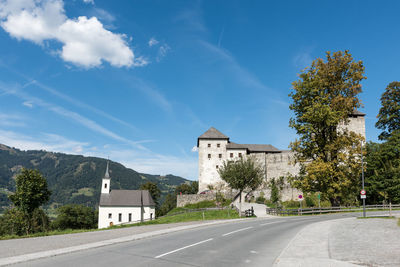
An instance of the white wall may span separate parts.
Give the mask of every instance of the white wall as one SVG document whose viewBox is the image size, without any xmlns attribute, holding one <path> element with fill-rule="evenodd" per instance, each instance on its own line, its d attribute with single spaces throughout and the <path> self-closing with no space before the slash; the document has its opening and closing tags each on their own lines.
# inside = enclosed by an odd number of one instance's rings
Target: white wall
<svg viewBox="0 0 400 267">
<path fill-rule="evenodd" d="M 111 222 L 115 225 L 129 222 L 129 213 L 133 214 L 132 215 L 132 222 L 139 222 L 141 219 L 141 207 L 99 207 L 99 211 L 98 226 L 99 229 L 109 227 Z M 144 212 L 143 216 L 144 220 L 149 220 L 152 213 L 152 219 L 155 219 L 155 209 L 148 207 L 144 207 Z M 121 222 L 119 222 L 119 213 L 123 214 Z M 109 218 L 109 213 L 113 214 L 110 220 Z"/>
<path fill-rule="evenodd" d="M 217 166 L 220 167 L 227 158 L 226 150 L 227 140 L 199 140 L 199 148 L 198 152 L 199 158 L 199 192 L 201 192 L 208 189 L 206 185 L 212 184 L 216 184 L 221 181 L 218 171 Z M 208 158 L 208 154 L 211 154 L 211 159 Z M 220 147 L 218 148 L 217 144 L 220 144 Z M 220 153 L 222 157 L 219 158 Z M 210 147 L 207 145 L 210 144 Z"/>
</svg>

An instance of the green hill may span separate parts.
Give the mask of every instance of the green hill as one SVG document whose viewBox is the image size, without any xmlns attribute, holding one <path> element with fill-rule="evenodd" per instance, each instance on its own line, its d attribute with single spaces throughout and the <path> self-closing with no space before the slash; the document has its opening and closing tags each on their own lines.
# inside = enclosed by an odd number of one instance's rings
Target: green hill
<svg viewBox="0 0 400 267">
<path fill-rule="evenodd" d="M 0 208 L 3 209 L 11 204 L 6 195 L 15 190 L 15 178 L 22 168 L 38 169 L 47 179 L 49 189 L 53 192 L 47 207 L 56 208 L 57 206 L 71 203 L 82 204 L 94 207 L 98 205 L 102 177 L 104 176 L 107 160 L 95 157 L 85 157 L 85 156 L 34 150 L 23 151 L 0 144 Z M 116 162 L 110 161 L 111 189 L 138 189 L 142 183 L 149 181 L 156 183 L 162 192 L 161 202 L 168 193 L 172 193 L 177 185 L 184 183 L 189 181 L 181 177 L 170 175 L 162 176 L 139 173 Z"/>
</svg>

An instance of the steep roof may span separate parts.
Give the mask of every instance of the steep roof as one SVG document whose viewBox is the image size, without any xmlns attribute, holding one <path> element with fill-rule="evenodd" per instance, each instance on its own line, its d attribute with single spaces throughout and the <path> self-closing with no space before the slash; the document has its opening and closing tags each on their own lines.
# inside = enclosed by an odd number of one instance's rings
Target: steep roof
<svg viewBox="0 0 400 267">
<path fill-rule="evenodd" d="M 197 138 L 202 139 L 230 139 L 225 135 L 223 134 L 215 128 L 213 127 L 212 127 L 209 129 L 199 137 Z"/>
<path fill-rule="evenodd" d="M 360 110 L 354 109 L 352 113 L 349 115 L 354 116 L 365 116 L 366 114 L 359 111 Z"/>
<path fill-rule="evenodd" d="M 200 136 L 198 138 L 197 143 L 197 147 L 199 147 L 199 140 L 202 139 L 218 139 L 229 140 L 229 137 L 225 135 L 216 129 L 217 128 L 211 127 L 204 133 Z"/>
<path fill-rule="evenodd" d="M 130 207 L 140 207 L 143 200 L 143 206 L 156 206 L 148 190 L 113 190 L 108 194 L 101 194 L 99 207 L 109 206 Z"/>
<path fill-rule="evenodd" d="M 226 145 L 227 149 L 245 149 L 249 151 L 250 152 L 281 152 L 277 148 L 269 144 L 238 144 L 231 142 Z"/>
</svg>

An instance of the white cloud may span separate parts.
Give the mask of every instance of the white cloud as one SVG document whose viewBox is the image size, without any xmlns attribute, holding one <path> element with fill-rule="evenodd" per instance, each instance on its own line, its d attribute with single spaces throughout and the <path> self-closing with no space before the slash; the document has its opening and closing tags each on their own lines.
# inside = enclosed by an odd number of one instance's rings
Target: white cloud
<svg viewBox="0 0 400 267">
<path fill-rule="evenodd" d="M 166 44 L 164 44 L 160 46 L 158 52 L 157 58 L 157 62 L 159 62 L 162 58 L 166 56 L 166 55 L 170 49 L 170 47 Z"/>
<path fill-rule="evenodd" d="M 152 37 L 149 41 L 148 44 L 150 47 L 151 47 L 158 44 L 159 42 L 159 41 Z"/>
<path fill-rule="evenodd" d="M 197 152 L 198 151 L 198 147 L 197 146 L 193 146 L 193 149 L 192 147 L 191 152 Z"/>
<path fill-rule="evenodd" d="M 66 138 L 55 134 L 49 133 L 41 133 L 37 136 L 34 137 L 7 130 L 0 129 L 0 143 L 4 144 L 8 146 L 15 147 L 24 150 L 45 150 L 55 152 L 60 152 L 76 154 L 81 153 L 83 149 L 89 145 L 88 143 L 84 142 L 80 142 L 72 140 Z"/>
<path fill-rule="evenodd" d="M 33 103 L 30 101 L 24 101 L 22 104 L 27 107 L 32 108 L 33 108 Z"/>
<path fill-rule="evenodd" d="M 73 64 L 87 68 L 99 66 L 105 61 L 116 67 L 144 66 L 149 63 L 142 58 L 135 58 L 133 51 L 128 46 L 125 35 L 114 33 L 104 28 L 103 24 L 95 17 L 88 18 L 84 15 L 75 19 L 70 19 L 65 15 L 64 4 L 62 0 L 0 0 L 0 26 L 13 37 L 19 40 L 25 39 L 41 45 L 47 40 L 55 40 L 62 43 L 62 48 L 58 53 L 62 59 Z"/>
<path fill-rule="evenodd" d="M 84 3 L 89 4 L 94 4 L 94 0 L 83 0 Z"/>
<path fill-rule="evenodd" d="M 11 127 L 21 127 L 26 125 L 24 121 L 24 118 L 18 115 L 12 114 L 8 114 L 0 113 L 0 126 Z"/>
</svg>

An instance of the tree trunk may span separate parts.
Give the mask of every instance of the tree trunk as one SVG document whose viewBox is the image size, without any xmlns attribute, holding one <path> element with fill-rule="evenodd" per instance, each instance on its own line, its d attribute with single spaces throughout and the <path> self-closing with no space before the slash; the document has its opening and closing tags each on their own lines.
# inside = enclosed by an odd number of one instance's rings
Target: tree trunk
<svg viewBox="0 0 400 267">
<path fill-rule="evenodd" d="M 242 204 L 241 199 L 242 190 L 240 191 L 239 200 L 239 217 L 241 217 Z"/>
</svg>

